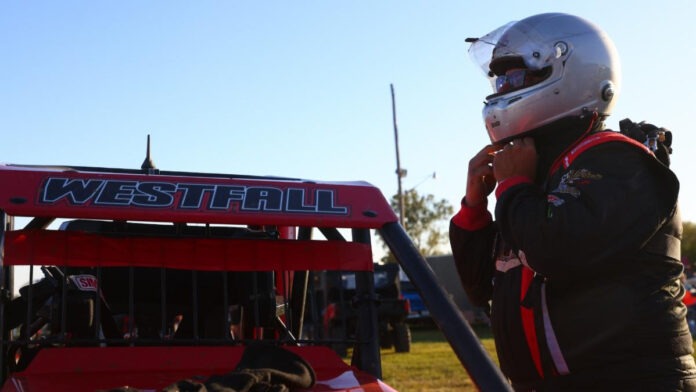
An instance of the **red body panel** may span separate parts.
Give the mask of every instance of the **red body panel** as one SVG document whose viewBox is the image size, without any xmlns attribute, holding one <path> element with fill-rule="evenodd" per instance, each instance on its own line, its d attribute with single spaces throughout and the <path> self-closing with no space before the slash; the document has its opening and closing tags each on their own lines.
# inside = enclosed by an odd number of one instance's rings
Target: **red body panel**
<svg viewBox="0 0 696 392">
<path fill-rule="evenodd" d="M 108 266 L 125 266 L 187 268 L 204 270 L 253 271 L 286 270 L 318 270 L 322 269 L 368 271 L 373 269 L 371 247 L 367 244 L 350 242 L 283 240 L 272 241 L 235 239 L 145 237 L 112 237 L 89 233 L 60 231 L 23 230 L 6 233 L 4 265 L 52 265 L 77 267 Z"/>
<path fill-rule="evenodd" d="M 152 175 L 107 173 L 0 165 L 0 184 L 15 184 L 11 187 L 0 187 L 0 209 L 13 216 L 46 216 L 68 218 L 139 220 L 170 222 L 239 224 L 360 228 L 378 228 L 387 222 L 399 220 L 378 189 L 366 182 L 338 183 L 316 182 L 311 181 L 208 177 Z"/>
<path fill-rule="evenodd" d="M 136 347 L 78 348 L 53 348 L 40 351 L 25 371 L 12 374 L 0 392 L 49 391 L 91 392 L 101 389 L 105 390 L 127 386 L 145 391 L 157 391 L 177 381 L 196 377 L 201 381 L 214 374 L 224 374 L 234 370 L 242 355 L 244 347 Z M 308 391 L 320 392 L 337 391 L 375 391 L 386 392 L 394 390 L 372 376 L 349 366 L 328 347 L 294 347 L 289 345 L 286 349 L 303 357 L 313 368 L 317 377 L 316 385 Z"/>
</svg>

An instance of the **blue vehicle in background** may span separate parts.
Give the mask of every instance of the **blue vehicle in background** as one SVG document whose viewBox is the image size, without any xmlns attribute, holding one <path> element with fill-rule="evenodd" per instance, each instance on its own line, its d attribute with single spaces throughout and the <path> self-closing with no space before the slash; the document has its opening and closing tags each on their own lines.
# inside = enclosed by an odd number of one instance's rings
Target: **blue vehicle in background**
<svg viewBox="0 0 696 392">
<path fill-rule="evenodd" d="M 430 319 L 430 312 L 423 301 L 419 292 L 403 271 L 400 271 L 399 275 L 400 277 L 400 287 L 403 298 L 409 300 L 410 310 L 407 319 L 410 321 L 418 321 L 422 320 L 425 321 Z"/>
</svg>

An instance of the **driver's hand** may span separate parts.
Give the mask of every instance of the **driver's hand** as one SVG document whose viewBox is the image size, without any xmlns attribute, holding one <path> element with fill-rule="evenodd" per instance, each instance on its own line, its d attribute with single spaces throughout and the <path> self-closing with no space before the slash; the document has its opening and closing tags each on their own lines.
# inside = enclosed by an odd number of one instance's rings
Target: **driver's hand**
<svg viewBox="0 0 696 392">
<path fill-rule="evenodd" d="M 498 182 L 501 182 L 508 178 L 518 176 L 525 176 L 533 181 L 536 175 L 537 159 L 538 161 L 534 140 L 529 137 L 519 139 L 515 139 L 510 143 L 505 145 L 502 150 L 498 151 L 493 158 L 492 166 L 494 175 Z"/>
<path fill-rule="evenodd" d="M 472 207 L 476 206 L 484 202 L 489 194 L 494 190 L 496 182 L 492 166 L 493 160 L 492 155 L 496 148 L 491 145 L 487 145 L 474 156 L 469 162 L 467 178 L 467 184 L 465 198 L 465 202 L 467 206 Z"/>
</svg>

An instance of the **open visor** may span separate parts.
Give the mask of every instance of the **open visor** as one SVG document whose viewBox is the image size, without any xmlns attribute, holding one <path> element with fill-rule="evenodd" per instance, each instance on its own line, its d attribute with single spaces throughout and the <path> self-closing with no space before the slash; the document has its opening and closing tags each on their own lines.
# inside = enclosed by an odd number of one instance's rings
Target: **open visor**
<svg viewBox="0 0 696 392">
<path fill-rule="evenodd" d="M 492 78 L 491 72 L 489 67 L 492 59 L 494 49 L 505 32 L 509 30 L 517 21 L 512 21 L 479 38 L 466 39 L 472 43 L 468 50 L 469 55 L 472 61 L 479 66 L 487 77 Z"/>
<path fill-rule="evenodd" d="M 505 72 L 511 68 L 523 68 L 530 72 L 541 71 L 548 67 L 552 61 L 560 56 L 567 47 L 556 45 L 552 42 L 547 42 L 539 32 L 532 26 L 523 22 L 511 22 L 502 26 L 480 38 L 474 39 L 468 51 L 471 58 L 481 69 L 489 80 L 495 93 L 505 93 L 501 87 L 506 86 L 506 81 L 499 78 L 505 76 Z M 541 76 L 542 72 L 536 75 Z"/>
</svg>

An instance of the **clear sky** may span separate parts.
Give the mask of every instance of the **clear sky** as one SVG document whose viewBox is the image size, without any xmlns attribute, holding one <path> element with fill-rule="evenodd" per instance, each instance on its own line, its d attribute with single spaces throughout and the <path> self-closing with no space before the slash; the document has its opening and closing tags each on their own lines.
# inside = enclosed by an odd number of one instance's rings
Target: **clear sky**
<svg viewBox="0 0 696 392">
<path fill-rule="evenodd" d="M 139 168 L 144 158 L 147 134 L 152 136 L 152 158 L 159 169 L 299 177 L 318 180 L 365 180 L 380 188 L 387 197 L 396 193 L 397 184 L 390 83 L 395 89 L 402 166 L 409 171 L 403 186 L 444 198 L 457 207 L 464 190 L 468 159 L 488 141 L 481 117 L 482 101 L 491 88 L 468 56 L 465 38 L 480 36 L 505 23 L 541 12 L 568 12 L 590 19 L 604 28 L 616 43 L 623 65 L 623 86 L 614 114 L 607 123 L 616 130 L 620 119 L 645 120 L 672 130 L 674 138 L 673 170 L 680 176 L 683 219 L 696 222 L 696 188 L 693 182 L 696 159 L 696 138 L 692 111 L 696 100 L 691 71 L 696 61 L 693 40 L 696 36 L 692 1 L 637 2 L 633 1 L 410 1 L 404 0 L 298 1 L 29 1 L 7 0 L 0 2 L 0 162 Z"/>
</svg>

